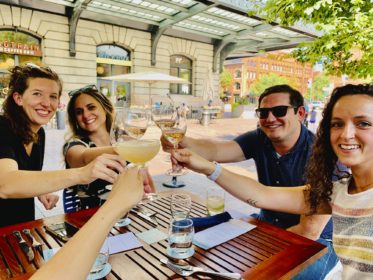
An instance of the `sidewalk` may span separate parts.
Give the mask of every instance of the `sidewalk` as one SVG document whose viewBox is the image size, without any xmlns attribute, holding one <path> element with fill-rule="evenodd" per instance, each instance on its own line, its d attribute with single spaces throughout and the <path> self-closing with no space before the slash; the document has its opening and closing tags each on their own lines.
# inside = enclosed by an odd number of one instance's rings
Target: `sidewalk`
<svg viewBox="0 0 373 280">
<path fill-rule="evenodd" d="M 188 126 L 187 135 L 196 138 L 203 138 L 227 140 L 233 139 L 240 134 L 252 129 L 256 128 L 257 119 L 219 119 L 213 120 L 207 128 L 203 126 L 196 120 L 188 120 Z M 54 170 L 64 168 L 64 162 L 62 154 L 62 147 L 65 141 L 66 130 L 46 129 L 46 147 L 44 161 L 44 170 Z M 162 186 L 162 182 L 168 181 L 172 178 L 164 174 L 171 166 L 168 153 L 161 151 L 149 164 L 149 172 L 152 175 L 158 191 L 165 191 L 174 190 Z M 203 175 L 190 171 L 185 175 L 177 179 L 183 181 L 186 185 L 183 189 L 191 192 L 201 197 L 205 197 L 206 187 L 216 185 Z M 227 194 L 226 197 L 226 209 L 233 210 L 247 214 L 258 211 L 257 209 L 250 206 Z M 251 160 L 232 164 L 224 164 L 232 170 L 241 173 L 245 173 L 251 176 L 256 177 L 254 161 Z M 59 191 L 60 199 L 56 208 L 48 211 L 36 200 L 36 218 L 51 216 L 63 213 L 62 198 L 62 191 Z M 155 125 L 149 127 L 143 139 L 160 139 L 161 132 Z"/>
</svg>

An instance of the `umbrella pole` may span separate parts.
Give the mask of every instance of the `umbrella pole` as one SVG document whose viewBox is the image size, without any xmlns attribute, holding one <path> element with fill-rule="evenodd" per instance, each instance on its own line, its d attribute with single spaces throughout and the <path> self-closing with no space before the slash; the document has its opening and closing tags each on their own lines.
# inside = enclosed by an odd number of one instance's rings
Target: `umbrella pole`
<svg viewBox="0 0 373 280">
<path fill-rule="evenodd" d="M 150 108 L 152 108 L 152 104 L 151 91 L 151 83 L 149 83 L 149 104 Z"/>
</svg>

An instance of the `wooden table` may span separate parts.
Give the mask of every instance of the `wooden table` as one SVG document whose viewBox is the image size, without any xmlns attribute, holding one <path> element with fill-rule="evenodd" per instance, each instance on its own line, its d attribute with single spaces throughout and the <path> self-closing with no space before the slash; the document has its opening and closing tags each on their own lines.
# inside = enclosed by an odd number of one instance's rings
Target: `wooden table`
<svg viewBox="0 0 373 280">
<path fill-rule="evenodd" d="M 221 272 L 237 272 L 242 274 L 245 279 L 289 279 L 327 252 L 327 248 L 323 245 L 268 224 L 250 218 L 248 222 L 255 224 L 256 228 L 230 241 L 206 251 L 197 247 L 194 256 L 190 258 L 189 262 L 194 265 Z M 31 229 L 33 236 L 40 242 L 44 243 L 43 249 L 60 247 L 64 244 L 45 232 L 44 225 L 63 221 L 67 221 L 79 227 L 83 225 L 97 209 L 92 209 L 70 214 L 60 215 L 16 225 L 0 228 L 0 279 L 28 279 L 44 262 L 40 254 L 35 250 L 35 259 L 29 262 L 12 234 L 13 230 Z M 111 255 L 109 261 L 112 266 L 112 271 L 105 279 L 178 279 L 182 278 L 160 263 L 159 258 L 165 258 L 167 240 L 150 245 L 144 244 L 142 248 Z M 160 199 L 146 205 L 147 210 L 157 212 L 158 229 L 166 232 L 170 218 L 169 206 L 170 202 L 170 193 L 183 191 L 160 193 Z M 131 224 L 127 227 L 113 229 L 110 233 L 114 235 L 130 231 L 136 233 L 145 231 L 155 226 L 135 215 L 130 214 Z M 196 197 L 192 195 L 193 202 L 191 217 L 199 217 L 207 215 L 204 204 Z M 202 279 L 197 275 L 189 279 Z M 30 246 L 29 240 L 22 234 Z"/>
</svg>

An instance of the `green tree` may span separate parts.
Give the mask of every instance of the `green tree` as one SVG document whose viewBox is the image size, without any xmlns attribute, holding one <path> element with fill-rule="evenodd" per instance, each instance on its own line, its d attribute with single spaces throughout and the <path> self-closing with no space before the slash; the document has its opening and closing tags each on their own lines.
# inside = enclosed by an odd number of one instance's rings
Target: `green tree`
<svg viewBox="0 0 373 280">
<path fill-rule="evenodd" d="M 284 84 L 289 84 L 289 80 L 285 78 L 273 73 L 269 73 L 271 74 L 264 75 L 251 84 L 250 89 L 250 93 L 252 93 L 256 96 L 258 96 L 267 88 L 275 85 Z"/>
<path fill-rule="evenodd" d="M 233 85 L 233 76 L 230 72 L 225 69 L 224 69 L 222 73 L 220 75 L 220 96 L 223 97 L 224 95 L 224 91 L 225 91 L 230 87 Z"/>
<path fill-rule="evenodd" d="M 329 80 L 329 78 L 325 75 L 319 75 L 313 81 L 311 89 L 308 89 L 306 94 L 305 97 L 306 99 L 311 100 L 318 100 L 323 101 L 325 96 L 324 97 L 324 92 L 323 88 L 328 87 L 330 83 Z"/>
<path fill-rule="evenodd" d="M 300 44 L 299 48 L 293 52 L 293 55 L 298 61 L 314 63 L 321 60 L 327 73 L 339 76 L 346 74 L 353 78 L 373 78 L 373 1 L 369 0 L 310 0 L 306 1 L 292 0 L 267 0 L 263 8 L 258 8 L 257 13 L 264 14 L 266 18 L 269 22 L 277 22 L 283 26 L 292 26 L 296 23 L 308 23 L 314 25 L 317 30 L 322 31 L 323 35 L 311 42 Z"/>
</svg>

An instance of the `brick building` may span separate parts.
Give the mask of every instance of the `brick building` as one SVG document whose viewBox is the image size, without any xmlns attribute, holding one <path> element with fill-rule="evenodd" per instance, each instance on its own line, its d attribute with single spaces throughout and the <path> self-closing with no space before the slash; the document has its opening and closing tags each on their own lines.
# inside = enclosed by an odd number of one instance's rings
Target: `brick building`
<svg viewBox="0 0 373 280">
<path fill-rule="evenodd" d="M 240 97 L 247 96 L 250 94 L 250 85 L 262 76 L 270 73 L 274 73 L 280 76 L 287 78 L 292 86 L 299 90 L 303 94 L 305 94 L 307 90 L 309 81 L 313 80 L 313 69 L 311 64 L 302 64 L 296 61 L 292 58 L 289 58 L 285 52 L 266 53 L 266 55 L 253 57 L 239 58 L 225 61 L 224 68 L 232 74 L 234 80 L 232 86 L 228 89 L 232 101 L 236 100 Z"/>
</svg>

